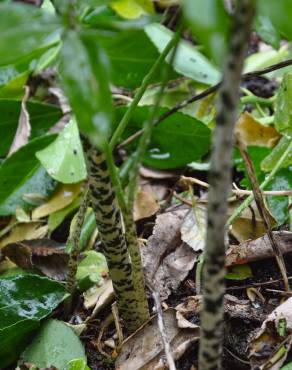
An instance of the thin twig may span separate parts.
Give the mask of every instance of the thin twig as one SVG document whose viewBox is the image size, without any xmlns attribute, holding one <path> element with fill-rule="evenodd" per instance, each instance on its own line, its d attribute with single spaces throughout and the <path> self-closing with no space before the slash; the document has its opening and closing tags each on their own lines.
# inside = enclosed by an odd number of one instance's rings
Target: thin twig
<svg viewBox="0 0 292 370">
<path fill-rule="evenodd" d="M 246 289 L 254 287 L 260 287 L 268 285 L 272 285 L 274 284 L 281 283 L 283 280 L 283 278 L 279 278 L 281 279 L 278 279 L 262 282 L 239 286 L 227 287 L 226 291 L 241 290 Z M 290 276 L 289 278 L 288 276 L 288 280 L 292 280 L 292 276 Z"/>
<path fill-rule="evenodd" d="M 289 282 L 287 277 L 287 273 L 282 253 L 275 237 L 272 231 L 272 228 L 268 212 L 265 205 L 263 196 L 257 179 L 255 169 L 253 164 L 247 151 L 245 146 L 241 141 L 239 135 L 237 138 L 237 145 L 239 149 L 241 155 L 244 161 L 245 167 L 250 181 L 256 204 L 263 222 L 269 239 L 277 262 L 282 275 L 286 291 L 289 291 Z"/>
<path fill-rule="evenodd" d="M 222 82 L 220 82 L 206 89 L 202 92 L 187 99 L 179 103 L 175 106 L 160 116 L 154 123 L 155 126 L 160 123 L 167 118 L 192 103 L 202 99 L 215 92 L 220 88 Z M 292 59 L 288 59 L 288 60 L 278 63 L 266 68 L 243 74 L 240 81 L 246 81 L 251 79 L 255 77 L 261 76 L 276 70 L 284 68 L 288 66 L 292 65 Z M 143 128 L 134 134 L 129 137 L 116 147 L 120 148 L 128 144 L 137 138 L 143 133 Z"/>
<path fill-rule="evenodd" d="M 176 368 L 174 360 L 172 355 L 170 346 L 165 328 L 162 309 L 161 304 L 160 297 L 158 292 L 152 288 L 152 294 L 154 301 L 155 306 L 157 313 L 157 318 L 158 326 L 161 336 L 167 361 L 170 370 L 176 370 Z"/>
</svg>

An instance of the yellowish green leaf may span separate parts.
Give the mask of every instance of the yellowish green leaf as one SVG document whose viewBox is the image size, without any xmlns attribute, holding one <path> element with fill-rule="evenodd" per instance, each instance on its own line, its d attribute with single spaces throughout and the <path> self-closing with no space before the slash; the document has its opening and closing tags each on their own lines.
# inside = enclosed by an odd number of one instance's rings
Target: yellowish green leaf
<svg viewBox="0 0 292 370">
<path fill-rule="evenodd" d="M 112 3 L 111 6 L 121 17 L 128 19 L 134 19 L 138 18 L 143 15 L 152 14 L 154 13 L 154 6 L 151 0 L 117 0 Z"/>
</svg>

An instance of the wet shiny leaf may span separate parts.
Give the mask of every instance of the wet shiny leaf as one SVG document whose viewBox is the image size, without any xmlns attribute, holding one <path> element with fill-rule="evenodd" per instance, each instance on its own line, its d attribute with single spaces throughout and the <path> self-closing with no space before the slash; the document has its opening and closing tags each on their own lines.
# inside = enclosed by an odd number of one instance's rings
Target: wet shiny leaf
<svg viewBox="0 0 292 370">
<path fill-rule="evenodd" d="M 64 287 L 58 283 L 37 275 L 26 275 L 7 278 L 0 278 L 0 310 L 1 314 L 0 327 L 0 339 L 1 343 L 0 352 L 0 359 L 1 367 L 5 367 L 14 362 L 23 348 L 31 338 L 30 334 L 38 327 L 41 320 L 50 314 L 67 295 Z"/>
</svg>

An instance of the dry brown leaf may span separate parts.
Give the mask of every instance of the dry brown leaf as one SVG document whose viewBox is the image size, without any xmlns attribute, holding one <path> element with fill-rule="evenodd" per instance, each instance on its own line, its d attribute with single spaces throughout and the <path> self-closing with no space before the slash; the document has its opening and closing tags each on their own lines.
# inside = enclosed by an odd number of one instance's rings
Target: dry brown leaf
<svg viewBox="0 0 292 370">
<path fill-rule="evenodd" d="M 121 351 L 116 361 L 116 370 L 161 370 L 165 368 L 164 350 L 159 329 L 157 323 L 157 316 L 148 321 L 148 323 L 125 341 L 122 346 Z M 174 309 L 167 309 L 163 314 L 165 329 L 174 359 L 179 359 L 190 345 L 199 339 L 199 326 L 191 329 L 180 329 L 177 324 L 175 313 Z"/>
<path fill-rule="evenodd" d="M 283 364 L 291 347 L 292 341 L 292 297 L 291 297 L 275 309 L 267 318 L 263 323 L 261 328 L 254 339 L 252 340 L 250 350 L 250 358 L 252 369 L 260 369 L 279 370 Z M 282 356 L 277 356 L 280 352 Z"/>
<path fill-rule="evenodd" d="M 156 199 L 152 196 L 153 195 L 142 190 L 138 191 L 135 198 L 134 207 L 134 220 L 137 221 L 154 215 L 158 212 L 160 208 L 158 203 Z"/>
<path fill-rule="evenodd" d="M 232 224 L 230 230 L 231 234 L 240 242 L 243 242 L 250 239 L 255 239 L 265 234 L 266 230 L 263 222 L 255 202 L 253 202 L 249 207 L 245 208 L 241 214 Z M 234 202 L 228 206 L 228 214 L 231 215 L 238 206 L 239 204 L 238 202 Z M 271 214 L 267 209 L 272 227 L 276 225 L 276 221 Z"/>
<path fill-rule="evenodd" d="M 41 218 L 49 215 L 52 213 L 62 209 L 69 205 L 79 194 L 81 189 L 81 182 L 76 184 L 62 184 L 47 202 L 36 208 L 32 212 L 32 219 L 37 220 Z"/>
<path fill-rule="evenodd" d="M 226 266 L 229 266 L 237 264 L 245 264 L 250 262 L 272 257 L 274 256 L 273 250 L 269 239 L 266 233 L 265 235 L 257 239 L 244 242 L 239 245 L 231 245 L 226 253 Z M 281 231 L 277 232 L 273 232 L 273 233 L 281 251 L 284 254 L 292 251 L 292 232 L 286 231 Z"/>
<path fill-rule="evenodd" d="M 171 292 L 178 288 L 179 284 L 183 281 L 193 267 L 197 259 L 197 255 L 192 248 L 182 242 L 181 237 L 180 229 L 184 219 L 189 211 L 189 207 L 177 206 L 170 209 L 157 217 L 152 236 L 148 240 L 147 245 L 141 248 L 143 262 L 146 281 L 150 281 L 151 283 L 159 293 L 162 300 L 165 300 Z"/>
<path fill-rule="evenodd" d="M 32 222 L 30 223 L 22 223 L 15 226 L 10 232 L 7 236 L 3 237 L 0 241 L 0 249 L 8 244 L 9 244 L 17 242 L 24 240 L 39 239 L 45 237 L 48 231 L 48 225 L 43 225 L 42 223 L 38 222 Z"/>
<path fill-rule="evenodd" d="M 87 309 L 94 307 L 93 313 L 92 313 L 91 317 L 97 315 L 100 310 L 114 299 L 114 293 L 113 289 L 112 282 L 109 278 L 107 278 L 104 283 L 100 286 L 95 285 L 83 293 L 84 299 L 84 307 Z"/>
<path fill-rule="evenodd" d="M 49 239 L 45 239 L 25 240 L 20 242 L 9 244 L 2 248 L 2 254 L 7 257 L 21 268 L 30 270 L 34 268 L 40 270 L 45 275 L 53 279 L 60 280 L 65 280 L 67 272 L 68 255 L 65 251 L 65 246 Z"/>
<path fill-rule="evenodd" d="M 29 94 L 29 89 L 26 85 L 25 90 L 25 94 L 22 100 L 21 105 L 21 109 L 18 124 L 17 130 L 15 134 L 14 138 L 9 150 L 8 156 L 9 156 L 23 146 L 28 143 L 29 138 L 31 133 L 31 129 L 30 120 L 29 114 L 26 107 L 26 102 L 28 98 Z"/>
<path fill-rule="evenodd" d="M 258 146 L 271 148 L 275 146 L 280 137 L 279 133 L 272 127 L 263 125 L 257 121 L 249 112 L 242 113 L 237 122 L 235 128 L 235 135 L 240 137 L 242 143 L 246 146 Z"/>
</svg>

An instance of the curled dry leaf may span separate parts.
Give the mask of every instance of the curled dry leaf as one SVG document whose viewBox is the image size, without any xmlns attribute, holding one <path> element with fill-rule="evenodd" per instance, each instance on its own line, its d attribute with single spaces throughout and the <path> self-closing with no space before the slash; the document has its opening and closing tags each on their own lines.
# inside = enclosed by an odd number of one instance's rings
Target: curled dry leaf
<svg viewBox="0 0 292 370">
<path fill-rule="evenodd" d="M 252 369 L 262 369 L 277 370 L 281 368 L 286 358 L 292 342 L 292 297 L 291 297 L 273 311 L 263 323 L 261 328 L 254 339 L 252 340 L 250 348 L 250 358 Z"/>
<path fill-rule="evenodd" d="M 152 179 L 160 180 L 167 179 L 176 179 L 179 177 L 179 173 L 176 171 L 170 171 L 162 170 L 152 169 L 142 166 L 141 166 L 139 170 L 140 175 L 145 178 Z"/>
<path fill-rule="evenodd" d="M 103 308 L 111 302 L 113 301 L 114 297 L 114 293 L 111 279 L 107 278 L 104 283 L 100 286 L 94 285 L 96 286 L 92 287 L 85 292 L 83 293 L 84 299 L 84 307 L 87 309 L 94 307 L 93 311 L 90 317 L 88 318 L 89 320 L 96 316 L 100 311 Z"/>
<path fill-rule="evenodd" d="M 273 250 L 269 239 L 266 233 L 265 235 L 261 237 L 254 240 L 250 240 L 242 243 L 238 245 L 231 245 L 226 253 L 226 266 L 229 266 L 237 264 L 243 264 L 254 261 L 261 260 L 266 258 L 270 258 L 274 256 Z M 280 231 L 278 232 L 274 231 L 273 233 L 281 251 L 284 254 L 292 251 L 292 232 L 286 231 Z"/>
<path fill-rule="evenodd" d="M 146 282 L 150 281 L 151 283 L 159 293 L 162 300 L 164 300 L 169 296 L 171 292 L 178 288 L 179 284 L 183 281 L 193 267 L 198 255 L 187 245 L 181 239 L 181 234 L 180 229 L 189 209 L 183 206 L 172 208 L 157 217 L 152 236 L 149 238 L 146 246 L 142 246 L 141 250 Z"/>
<path fill-rule="evenodd" d="M 241 300 L 236 297 L 229 294 L 225 294 L 224 303 L 224 310 L 226 314 L 230 317 L 239 319 L 244 320 L 252 320 L 262 322 L 266 316 L 263 310 L 254 308 L 248 300 Z M 175 307 L 177 313 L 177 317 L 183 325 L 188 325 L 180 318 L 184 318 L 190 325 L 194 325 L 188 320 L 195 316 L 199 316 L 200 312 L 202 308 L 202 298 L 201 294 L 196 296 L 189 296 L 181 303 Z"/>
<path fill-rule="evenodd" d="M 67 272 L 68 256 L 65 250 L 65 246 L 49 239 L 38 239 L 34 240 L 27 240 L 6 245 L 2 250 L 2 254 L 7 257 L 21 268 L 30 270 L 32 269 L 36 269 L 40 271 L 45 275 L 53 279 L 60 280 L 65 280 Z"/>
<path fill-rule="evenodd" d="M 21 108 L 20 113 L 17 130 L 10 148 L 9 151 L 8 156 L 10 155 L 26 144 L 27 144 L 31 133 L 30 117 L 26 107 L 26 102 L 28 98 L 29 94 L 29 89 L 27 85 L 25 88 L 25 94 L 21 103 Z"/>
<path fill-rule="evenodd" d="M 76 184 L 62 184 L 47 202 L 36 208 L 32 212 L 32 219 L 36 220 L 49 215 L 52 213 L 64 208 L 70 204 L 79 194 L 81 190 L 81 182 Z"/>
<path fill-rule="evenodd" d="M 240 242 L 242 242 L 251 239 L 255 239 L 265 234 L 266 230 L 263 222 L 255 202 L 253 202 L 249 207 L 245 208 L 239 217 L 232 223 L 232 227 L 230 229 L 231 234 Z M 228 214 L 231 215 L 238 206 L 240 204 L 237 202 L 233 202 L 235 203 L 230 204 L 228 210 Z M 272 227 L 276 225 L 276 221 L 269 211 L 267 208 L 267 210 L 269 217 L 270 223 Z"/>
<path fill-rule="evenodd" d="M 141 191 L 138 191 L 135 198 L 134 207 L 134 220 L 136 221 L 155 215 L 159 210 L 159 205 L 157 201 L 153 196 L 152 194 L 144 191 L 139 190 Z"/>
<path fill-rule="evenodd" d="M 8 244 L 9 244 L 25 240 L 37 239 L 45 237 L 48 231 L 48 225 L 43 225 L 42 223 L 38 222 L 31 222 L 29 223 L 24 223 L 18 224 L 14 227 L 12 229 L 9 233 L 9 234 L 2 238 L 1 237 L 0 244 L 0 249 Z"/>
<path fill-rule="evenodd" d="M 258 146 L 272 148 L 277 142 L 280 138 L 280 135 L 275 128 L 270 126 L 266 126 L 260 123 L 248 112 L 241 113 L 241 115 L 235 126 L 235 135 L 238 135 L 245 146 Z"/>
<path fill-rule="evenodd" d="M 116 370 L 142 370 L 165 369 L 164 350 L 159 329 L 157 323 L 157 317 L 155 316 L 148 321 L 145 325 L 123 343 L 120 353 L 116 361 Z M 177 324 L 175 313 L 174 309 L 168 309 L 163 314 L 165 329 L 174 359 L 179 359 L 190 345 L 199 339 L 199 326 L 191 329 L 180 329 Z"/>
<path fill-rule="evenodd" d="M 206 232 L 207 209 L 202 206 L 196 206 L 189 211 L 184 220 L 181 226 L 181 236 L 183 241 L 188 245 L 195 251 L 201 251 L 204 249 Z"/>
</svg>

